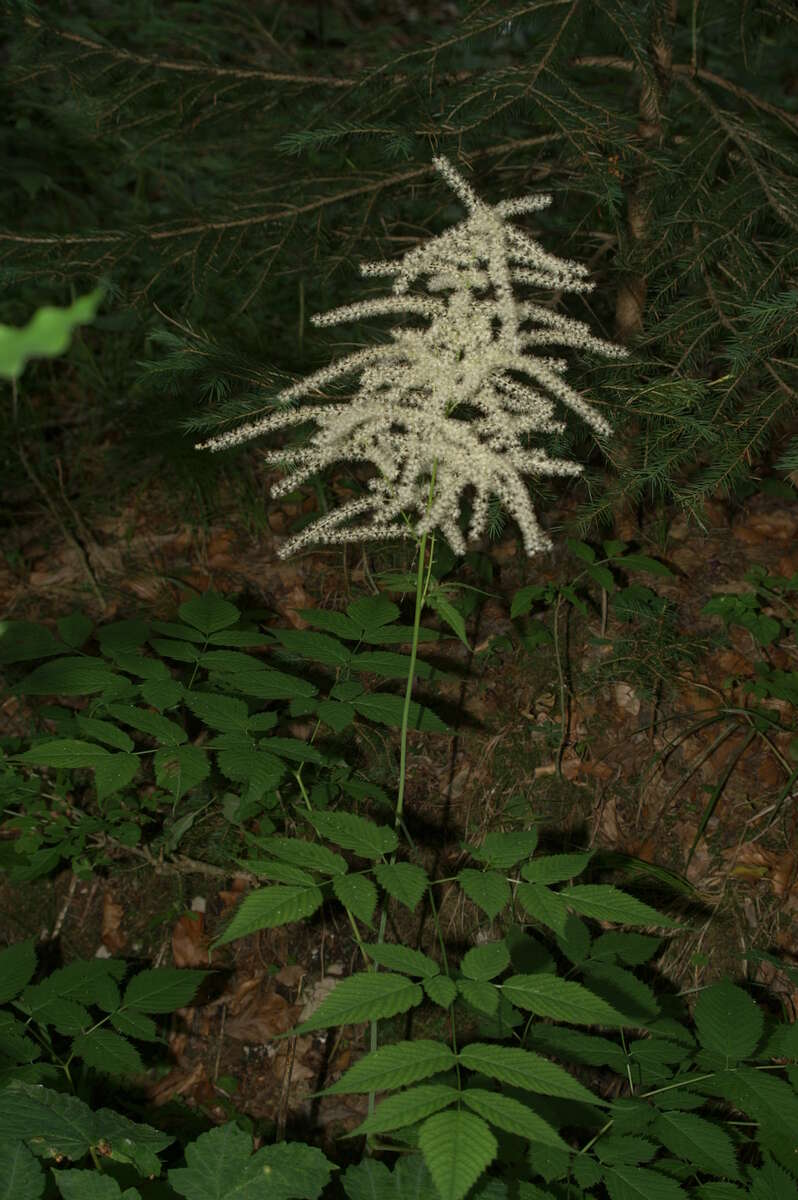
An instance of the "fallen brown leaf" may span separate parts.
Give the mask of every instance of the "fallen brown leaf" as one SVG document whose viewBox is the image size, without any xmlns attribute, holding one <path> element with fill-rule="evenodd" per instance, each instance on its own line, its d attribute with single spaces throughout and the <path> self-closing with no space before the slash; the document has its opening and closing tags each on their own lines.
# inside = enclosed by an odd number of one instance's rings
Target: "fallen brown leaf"
<svg viewBox="0 0 798 1200">
<path fill-rule="evenodd" d="M 115 901 L 110 890 L 106 890 L 103 899 L 101 938 L 103 944 L 113 955 L 121 952 L 127 944 L 127 937 L 121 928 L 121 923 L 124 916 L 124 907 Z"/>
<path fill-rule="evenodd" d="M 204 915 L 200 912 L 190 912 L 181 916 L 175 924 L 172 935 L 172 951 L 175 967 L 182 968 L 207 967 L 210 961 L 208 941 L 204 925 Z"/>
</svg>

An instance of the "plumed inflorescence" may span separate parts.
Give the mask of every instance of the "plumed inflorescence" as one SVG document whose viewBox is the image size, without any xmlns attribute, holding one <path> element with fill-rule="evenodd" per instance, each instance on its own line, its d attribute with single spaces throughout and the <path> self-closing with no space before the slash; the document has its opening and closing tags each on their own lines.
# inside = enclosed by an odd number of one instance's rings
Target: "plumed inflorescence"
<svg viewBox="0 0 798 1200">
<path fill-rule="evenodd" d="M 577 475 L 582 466 L 521 445 L 522 435 L 564 430 L 554 413 L 556 400 L 582 417 L 597 433 L 607 435 L 611 429 L 601 415 L 563 380 L 567 361 L 539 354 L 537 349 L 558 344 L 623 358 L 627 350 L 591 335 L 587 324 L 514 297 L 513 284 L 575 292 L 593 290 L 584 265 L 548 254 L 533 238 L 509 224 L 506 218 L 548 207 L 552 196 L 534 195 L 490 205 L 482 202 L 446 158 L 437 157 L 434 165 L 467 207 L 467 219 L 397 260 L 361 264 L 363 276 L 393 276 L 392 296 L 350 304 L 311 319 L 319 327 L 377 314 L 409 312 L 428 320 L 427 328 L 395 328 L 390 343 L 357 351 L 281 391 L 277 403 L 290 403 L 336 378 L 359 373 L 358 394 L 347 403 L 275 411 L 263 419 L 198 444 L 197 449 L 221 450 L 267 432 L 312 420 L 319 426 L 306 447 L 266 451 L 265 462 L 290 463 L 293 472 L 271 490 L 275 498 L 290 492 L 328 464 L 344 460 L 373 462 L 379 474 L 368 482 L 369 493 L 321 517 L 282 545 L 278 553 L 282 559 L 311 543 L 339 543 L 386 537 L 417 537 L 438 527 L 458 554 L 467 548 L 458 524 L 462 491 L 471 484 L 475 490 L 468 538 L 478 538 L 485 527 L 491 495 L 497 497 L 518 522 L 528 556 L 552 546 L 537 522 L 524 475 Z M 407 514 L 420 513 L 414 525 Z"/>
</svg>

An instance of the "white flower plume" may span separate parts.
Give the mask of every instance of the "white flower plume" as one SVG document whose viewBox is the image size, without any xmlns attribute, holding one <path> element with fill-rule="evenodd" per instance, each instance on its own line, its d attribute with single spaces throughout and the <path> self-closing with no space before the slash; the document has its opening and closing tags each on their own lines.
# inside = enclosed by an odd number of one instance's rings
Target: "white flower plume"
<svg viewBox="0 0 798 1200">
<path fill-rule="evenodd" d="M 427 328 L 394 328 L 392 343 L 360 350 L 282 390 L 277 402 L 291 402 L 336 378 L 359 373 L 359 393 L 348 403 L 275 411 L 265 418 L 198 444 L 197 449 L 221 450 L 279 428 L 314 420 L 319 427 L 306 447 L 267 451 L 265 462 L 291 463 L 292 473 L 272 489 L 273 498 L 286 494 L 327 465 L 342 460 L 371 460 L 380 474 L 368 482 L 369 496 L 350 501 L 317 520 L 282 545 L 277 555 L 283 559 L 310 543 L 339 543 L 392 536 L 416 537 L 440 527 L 455 553 L 465 553 L 466 543 L 458 526 L 462 490 L 471 484 L 476 490 L 468 536 L 477 539 L 485 527 L 490 496 L 495 494 L 518 522 L 528 556 L 552 546 L 535 516 L 523 475 L 577 475 L 582 465 L 550 457 L 541 449 L 523 450 L 519 438 L 528 432 L 560 432 L 565 427 L 555 419 L 555 400 L 582 417 L 600 435 L 612 432 L 603 417 L 563 380 L 567 361 L 527 352 L 553 343 L 624 358 L 627 350 L 591 335 L 587 324 L 513 297 L 513 283 L 583 293 L 593 289 L 584 265 L 546 253 L 532 237 L 506 223 L 508 217 L 548 207 L 552 196 L 533 195 L 490 205 L 482 202 L 446 158 L 436 157 L 433 164 L 469 210 L 466 220 L 396 260 L 361 264 L 363 276 L 394 276 L 391 297 L 354 303 L 311 319 L 318 328 L 374 314 L 410 312 L 429 320 Z M 423 276 L 427 294 L 408 292 Z M 457 418 L 456 410 L 465 405 L 477 415 Z M 421 514 L 414 527 L 406 517 L 413 510 Z M 518 382 L 510 373 L 525 375 L 532 384 Z M 361 524 L 346 524 L 361 515 Z"/>
</svg>

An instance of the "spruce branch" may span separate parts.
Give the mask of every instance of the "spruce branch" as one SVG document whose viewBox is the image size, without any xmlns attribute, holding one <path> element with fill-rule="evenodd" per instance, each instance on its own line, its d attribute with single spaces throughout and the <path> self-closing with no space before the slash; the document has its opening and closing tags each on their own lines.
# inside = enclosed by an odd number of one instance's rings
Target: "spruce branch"
<svg viewBox="0 0 798 1200">
<path fill-rule="evenodd" d="M 428 321 L 428 328 L 394 328 L 391 343 L 358 350 L 282 390 L 275 399 L 284 406 L 345 375 L 360 374 L 360 388 L 353 402 L 277 411 L 258 421 L 197 444 L 196 449 L 222 450 L 288 426 L 314 421 L 320 427 L 307 447 L 265 452 L 266 463 L 292 463 L 293 473 L 271 489 L 273 498 L 286 494 L 328 465 L 341 460 L 371 460 L 380 474 L 368 482 L 369 494 L 324 515 L 279 548 L 281 559 L 313 542 L 339 543 L 391 536 L 422 538 L 440 526 L 455 552 L 465 553 L 466 543 L 458 526 L 462 490 L 472 484 L 476 493 L 469 532 L 471 539 L 482 534 L 495 495 L 518 521 L 528 556 L 552 546 L 536 520 L 523 475 L 577 476 L 583 468 L 577 463 L 549 457 L 543 449 L 523 450 L 519 441 L 525 433 L 561 433 L 565 426 L 555 418 L 555 399 L 578 415 L 599 435 L 612 432 L 606 420 L 563 380 L 567 360 L 528 353 L 554 343 L 617 358 L 626 357 L 626 349 L 593 336 L 586 324 L 514 297 L 513 286 L 525 282 L 561 291 L 588 292 L 593 287 L 582 264 L 549 254 L 528 234 L 507 224 L 507 218 L 550 206 L 552 196 L 532 195 L 488 205 L 442 155 L 433 164 L 469 212 L 467 218 L 435 238 L 406 252 L 400 260 L 361 263 L 363 277 L 393 277 L 392 296 L 349 304 L 311 319 L 320 328 L 366 316 L 408 312 Z M 465 405 L 479 414 L 467 421 L 456 414 Z M 407 510 L 424 513 L 413 528 L 406 519 Z M 533 386 L 519 383 L 510 373 L 527 375 Z M 426 294 L 410 292 L 425 280 Z M 347 524 L 358 516 L 366 523 Z"/>
</svg>

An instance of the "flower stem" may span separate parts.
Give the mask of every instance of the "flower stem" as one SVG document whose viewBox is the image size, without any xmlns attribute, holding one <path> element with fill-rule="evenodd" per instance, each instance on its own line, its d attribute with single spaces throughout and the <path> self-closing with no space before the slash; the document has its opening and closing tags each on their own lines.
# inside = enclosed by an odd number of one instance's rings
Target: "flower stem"
<svg viewBox="0 0 798 1200">
<path fill-rule="evenodd" d="M 425 576 L 425 555 L 428 534 L 425 530 L 418 544 L 418 561 L 416 585 L 416 598 L 411 649 L 400 736 L 400 760 L 397 799 L 395 810 L 395 827 L 397 834 L 403 824 L 402 820 L 405 788 L 407 749 L 407 736 L 421 618 L 431 575 L 432 561 Z M 376 1019 L 370 1021 L 370 1049 L 373 1053 L 378 1047 L 378 1027 Z M 377 943 L 383 943 L 387 919 L 387 905 L 383 904 Z M 437 459 L 433 465 L 428 494 L 427 513 L 432 503 L 437 467 Z M 375 1093 L 371 1092 L 368 1098 L 368 1111 L 370 1116 L 374 1111 Z M 434 551 L 434 533 L 431 540 L 431 558 Z M 390 859 L 392 865 L 396 859 L 395 850 Z"/>
</svg>

